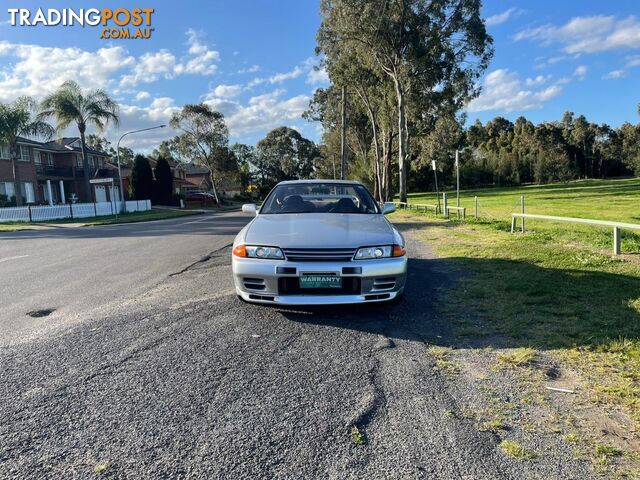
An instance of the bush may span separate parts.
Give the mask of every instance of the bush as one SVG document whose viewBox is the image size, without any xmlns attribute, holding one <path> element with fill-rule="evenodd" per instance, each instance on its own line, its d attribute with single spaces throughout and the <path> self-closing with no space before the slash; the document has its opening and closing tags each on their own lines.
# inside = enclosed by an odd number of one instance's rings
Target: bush
<svg viewBox="0 0 640 480">
<path fill-rule="evenodd" d="M 136 155 L 131 175 L 131 187 L 132 195 L 135 200 L 144 200 L 152 198 L 153 190 L 153 175 L 151 167 L 147 159 L 141 155 Z"/>
<path fill-rule="evenodd" d="M 153 183 L 153 197 L 154 203 L 165 205 L 172 203 L 173 191 L 173 175 L 168 161 L 163 157 L 159 157 L 155 169 L 155 180 Z"/>
</svg>

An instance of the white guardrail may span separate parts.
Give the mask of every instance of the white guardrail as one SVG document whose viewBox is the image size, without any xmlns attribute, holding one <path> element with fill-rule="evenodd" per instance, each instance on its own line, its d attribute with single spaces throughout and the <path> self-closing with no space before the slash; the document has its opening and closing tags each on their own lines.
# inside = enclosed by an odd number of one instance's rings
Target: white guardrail
<svg viewBox="0 0 640 480">
<path fill-rule="evenodd" d="M 562 222 L 575 223 L 608 227 L 613 227 L 613 254 L 618 256 L 621 252 L 621 229 L 633 230 L 640 231 L 640 224 L 635 224 L 620 222 L 569 217 L 551 216 L 534 214 L 514 213 L 512 214 L 511 233 L 515 231 L 518 217 L 522 220 L 522 224 L 521 231 L 524 232 L 524 219 L 535 219 Z"/>
<path fill-rule="evenodd" d="M 31 206 L 0 208 L 0 222 L 39 222 L 53 220 L 97 217 L 98 216 L 111 215 L 122 212 L 122 202 L 117 202 L 104 202 Z M 151 200 L 133 200 L 125 202 L 125 209 L 127 213 L 145 211 L 151 210 Z"/>
</svg>

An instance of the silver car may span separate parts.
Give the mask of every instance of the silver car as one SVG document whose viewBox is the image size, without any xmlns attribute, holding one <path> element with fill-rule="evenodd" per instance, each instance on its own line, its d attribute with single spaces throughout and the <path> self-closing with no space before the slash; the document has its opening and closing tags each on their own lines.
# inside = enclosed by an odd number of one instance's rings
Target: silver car
<svg viewBox="0 0 640 480">
<path fill-rule="evenodd" d="M 232 267 L 236 291 L 241 298 L 250 302 L 289 305 L 324 305 L 390 301 L 400 298 L 404 290 L 407 270 L 407 260 L 404 238 L 383 215 L 395 211 L 393 204 L 386 204 L 381 208 L 362 184 L 349 181 L 324 180 L 282 181 L 269 194 L 259 211 L 254 204 L 243 205 L 243 212 L 257 216 L 238 233 L 233 245 Z"/>
</svg>

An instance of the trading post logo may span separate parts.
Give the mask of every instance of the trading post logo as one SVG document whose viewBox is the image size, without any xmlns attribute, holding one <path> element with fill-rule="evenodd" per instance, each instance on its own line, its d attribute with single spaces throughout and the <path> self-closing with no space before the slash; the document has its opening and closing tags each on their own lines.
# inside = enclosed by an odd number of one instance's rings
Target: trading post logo
<svg viewBox="0 0 640 480">
<path fill-rule="evenodd" d="M 100 38 L 105 39 L 149 39 L 155 29 L 151 27 L 154 9 L 150 8 L 119 9 L 98 9 L 94 8 L 84 9 L 48 9 L 44 10 L 40 8 L 35 11 L 25 8 L 9 8 L 8 12 L 10 16 L 9 23 L 13 26 L 46 26 L 50 27 L 57 26 L 71 27 L 78 26 L 101 27 Z"/>
</svg>

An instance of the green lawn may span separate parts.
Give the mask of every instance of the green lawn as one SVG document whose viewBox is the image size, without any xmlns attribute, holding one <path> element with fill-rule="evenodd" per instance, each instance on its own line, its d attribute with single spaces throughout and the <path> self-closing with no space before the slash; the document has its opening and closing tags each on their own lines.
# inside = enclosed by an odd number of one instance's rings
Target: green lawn
<svg viewBox="0 0 640 480">
<path fill-rule="evenodd" d="M 140 212 L 126 213 L 118 216 L 112 215 L 81 219 L 69 219 L 55 220 L 47 222 L 36 222 L 32 223 L 26 222 L 18 222 L 0 223 L 0 231 L 14 231 L 28 229 L 32 226 L 55 224 L 79 224 L 85 226 L 103 225 L 140 222 L 165 219 L 192 215 L 201 213 L 200 211 L 184 210 L 152 210 L 144 212 Z"/>
<path fill-rule="evenodd" d="M 461 206 L 467 207 L 467 213 L 473 215 L 474 207 L 474 196 L 478 196 L 480 217 L 492 219 L 506 219 L 513 213 L 520 211 L 520 195 L 525 194 L 525 213 L 567 216 L 640 223 L 640 178 L 606 180 L 588 180 L 546 185 L 531 185 L 519 187 L 474 189 L 461 191 Z M 436 203 L 436 193 L 413 193 L 408 195 L 408 203 Z M 456 205 L 456 190 L 447 190 L 450 205 Z"/>
<path fill-rule="evenodd" d="M 574 181 L 566 183 L 503 188 L 487 188 L 461 191 L 460 205 L 467 208 L 467 218 L 474 217 L 474 196 L 478 197 L 478 211 L 480 220 L 492 223 L 501 222 L 506 226 L 510 223 L 511 213 L 520 212 L 520 196 L 525 195 L 525 213 L 617 221 L 640 224 L 640 178 L 623 179 Z M 560 237 L 567 243 L 596 247 L 603 250 L 612 248 L 613 236 L 612 229 L 607 228 L 527 219 L 526 226 L 542 235 L 544 231 L 555 238 Z M 624 253 L 640 253 L 640 235 L 623 230 L 622 237 L 622 248 Z M 437 201 L 435 193 L 413 193 L 408 195 L 408 202 L 435 204 Z M 448 191 L 449 205 L 456 206 L 455 191 Z"/>
<path fill-rule="evenodd" d="M 462 272 L 459 282 L 449 290 L 442 292 L 439 304 L 461 335 L 489 338 L 496 334 L 508 338 L 513 346 L 530 347 L 546 352 L 578 371 L 595 401 L 625 406 L 640 425 L 640 256 L 636 254 L 612 257 L 607 229 L 588 228 L 583 231 L 569 230 L 567 224 L 527 223 L 527 233 L 510 233 L 507 219 L 487 219 L 448 222 L 431 214 L 400 211 L 391 216 L 393 222 L 414 222 L 422 239 L 433 246 L 436 253 Z M 463 205 L 476 194 L 494 211 L 505 210 L 521 190 L 530 198 L 530 212 L 583 217 L 615 219 L 640 223 L 640 179 L 626 180 L 593 181 L 517 189 L 489 189 L 465 192 Z M 623 250 L 640 252 L 640 236 L 627 233 Z M 431 197 L 417 194 L 412 196 L 410 201 Z"/>
</svg>

